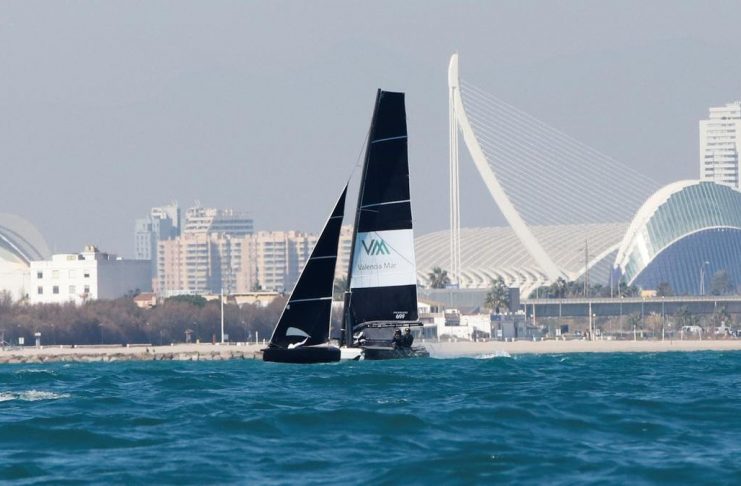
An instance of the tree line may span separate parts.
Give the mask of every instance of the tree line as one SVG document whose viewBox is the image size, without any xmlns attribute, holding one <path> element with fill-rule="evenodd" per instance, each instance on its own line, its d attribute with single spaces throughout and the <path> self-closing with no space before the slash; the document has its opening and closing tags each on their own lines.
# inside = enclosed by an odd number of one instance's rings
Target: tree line
<svg viewBox="0 0 741 486">
<path fill-rule="evenodd" d="M 19 337 L 24 337 L 27 344 L 34 342 L 34 333 L 40 332 L 43 345 L 100 344 L 123 344 L 146 343 L 159 345 L 185 341 L 189 337 L 191 341 L 211 342 L 220 340 L 221 317 L 219 300 L 209 301 L 199 296 L 183 296 L 167 299 L 151 309 L 138 308 L 130 298 L 90 301 L 78 306 L 72 303 L 30 305 L 13 301 L 9 294 L 5 293 L 0 296 L 0 339 L 8 343 L 17 343 Z M 225 332 L 231 341 L 249 341 L 269 339 L 286 301 L 286 297 L 279 297 L 267 306 L 225 304 L 224 309 Z"/>
</svg>

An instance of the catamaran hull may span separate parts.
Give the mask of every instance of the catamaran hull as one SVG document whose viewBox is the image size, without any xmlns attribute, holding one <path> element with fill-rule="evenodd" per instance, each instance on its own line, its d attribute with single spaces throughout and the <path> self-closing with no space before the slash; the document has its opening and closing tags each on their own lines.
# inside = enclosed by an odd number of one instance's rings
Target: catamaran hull
<svg viewBox="0 0 741 486">
<path fill-rule="evenodd" d="M 366 360 L 379 360 L 398 359 L 421 358 L 425 358 L 430 356 L 428 351 L 424 347 L 398 348 L 379 346 L 367 346 L 362 348 L 365 361 Z"/>
<path fill-rule="evenodd" d="M 340 348 L 341 352 L 341 360 L 346 361 L 358 361 L 364 359 L 363 352 L 362 348 L 354 347 L 348 347 L 344 346 Z"/>
<path fill-rule="evenodd" d="M 270 362 L 304 364 L 323 363 L 336 362 L 340 361 L 341 353 L 339 348 L 332 346 L 318 346 L 316 347 L 299 347 L 291 349 L 279 348 L 278 347 L 263 349 L 263 361 Z"/>
</svg>

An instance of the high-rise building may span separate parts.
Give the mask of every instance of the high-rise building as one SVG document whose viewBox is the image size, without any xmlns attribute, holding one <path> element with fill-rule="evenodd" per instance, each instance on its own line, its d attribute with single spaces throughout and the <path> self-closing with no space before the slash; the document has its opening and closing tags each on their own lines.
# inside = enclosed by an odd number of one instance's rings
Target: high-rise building
<svg viewBox="0 0 741 486">
<path fill-rule="evenodd" d="M 243 249 L 244 253 L 243 259 L 246 263 L 242 277 L 247 280 L 243 284 L 251 290 L 290 291 L 294 286 L 303 267 L 308 259 L 317 239 L 316 235 L 290 231 L 260 231 L 251 237 Z"/>
<path fill-rule="evenodd" d="M 229 209 L 224 210 L 220 209 L 195 207 L 187 210 L 186 214 L 183 234 L 223 234 L 233 236 L 242 236 L 252 234 L 254 230 L 254 223 L 247 212 L 236 211 Z"/>
<path fill-rule="evenodd" d="M 221 234 L 186 234 L 176 239 L 159 241 L 157 275 L 154 279 L 154 288 L 157 293 L 164 296 L 183 294 L 201 294 L 218 293 L 222 289 L 228 293 L 247 291 L 239 285 L 241 280 L 243 247 L 250 236 L 235 237 Z"/>
<path fill-rule="evenodd" d="M 247 239 L 253 232 L 254 224 L 248 213 L 226 209 L 203 208 L 198 206 L 186 211 L 182 234 L 177 238 L 170 240 L 160 240 L 158 244 L 156 268 L 153 286 L 160 295 L 219 293 L 223 289 L 228 293 L 246 291 L 240 287 L 242 267 L 242 247 Z"/>
<path fill-rule="evenodd" d="M 161 241 L 176 238 L 180 235 L 180 210 L 176 202 L 170 205 L 152 208 L 149 215 L 145 218 L 140 218 L 135 221 L 135 259 L 140 260 L 151 260 L 152 276 L 157 276 L 157 261 L 158 243 Z"/>
<path fill-rule="evenodd" d="M 737 101 L 721 107 L 710 107 L 709 112 L 709 119 L 699 121 L 700 141 L 700 179 L 741 188 L 740 179 L 741 171 L 739 153 L 741 149 L 741 101 Z"/>
</svg>

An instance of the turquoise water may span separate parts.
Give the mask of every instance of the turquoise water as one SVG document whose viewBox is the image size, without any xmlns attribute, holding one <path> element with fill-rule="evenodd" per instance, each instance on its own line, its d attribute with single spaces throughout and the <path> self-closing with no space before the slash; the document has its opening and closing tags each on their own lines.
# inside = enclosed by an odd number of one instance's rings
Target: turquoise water
<svg viewBox="0 0 741 486">
<path fill-rule="evenodd" d="M 217 362 L 156 362 L 20 365 L 0 365 L 0 478 L 22 484 L 73 482 L 194 484 L 239 483 L 302 484 L 590 484 L 741 484 L 741 352 L 640 354 L 584 354 L 365 362 L 305 366 L 243 361 Z"/>
</svg>

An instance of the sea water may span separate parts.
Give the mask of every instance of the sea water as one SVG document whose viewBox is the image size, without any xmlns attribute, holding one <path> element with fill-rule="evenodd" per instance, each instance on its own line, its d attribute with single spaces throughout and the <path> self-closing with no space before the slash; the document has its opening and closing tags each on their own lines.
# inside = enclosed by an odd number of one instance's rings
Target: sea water
<svg viewBox="0 0 741 486">
<path fill-rule="evenodd" d="M 741 484 L 741 352 L 698 352 L 694 353 L 641 353 L 487 356 L 472 358 L 353 362 L 323 365 L 288 365 L 248 361 L 202 362 L 144 362 L 0 366 L 0 480 L 20 484 L 56 483 L 275 484 Z"/>
</svg>

